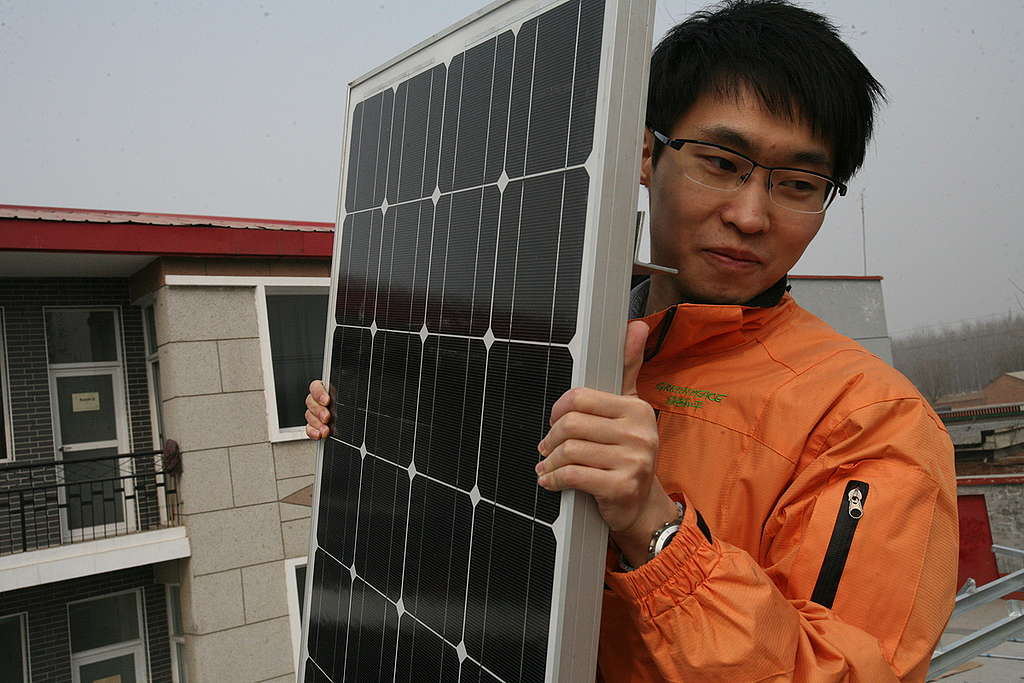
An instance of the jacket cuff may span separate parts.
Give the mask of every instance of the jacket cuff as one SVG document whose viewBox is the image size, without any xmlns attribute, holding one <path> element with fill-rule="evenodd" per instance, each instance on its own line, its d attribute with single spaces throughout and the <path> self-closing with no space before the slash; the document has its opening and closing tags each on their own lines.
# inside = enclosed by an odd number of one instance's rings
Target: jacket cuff
<svg viewBox="0 0 1024 683">
<path fill-rule="evenodd" d="M 609 553 L 609 560 L 606 566 L 605 581 L 609 589 L 632 603 L 639 603 L 659 589 L 667 589 L 677 596 L 692 594 L 704 582 L 720 556 L 718 544 L 708 539 L 698 523 L 698 513 L 691 501 L 683 494 L 671 494 L 670 499 L 683 501 L 686 508 L 681 526 L 669 545 L 653 559 L 630 572 L 622 572 L 618 566 L 617 553 Z"/>
</svg>

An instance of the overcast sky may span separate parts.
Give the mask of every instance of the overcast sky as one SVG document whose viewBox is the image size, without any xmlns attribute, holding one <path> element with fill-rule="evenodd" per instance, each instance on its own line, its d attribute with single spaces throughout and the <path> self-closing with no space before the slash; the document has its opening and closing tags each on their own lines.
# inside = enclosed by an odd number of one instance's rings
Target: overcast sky
<svg viewBox="0 0 1024 683">
<path fill-rule="evenodd" d="M 0 0 L 0 203 L 328 221 L 334 221 L 347 82 L 487 3 L 476 0 L 354 2 L 350 0 L 241 2 L 186 0 L 150 1 Z M 855 51 L 887 88 L 890 102 L 881 112 L 874 144 L 847 197 L 838 201 L 794 273 L 862 275 L 864 271 L 860 197 L 864 193 L 868 274 L 882 276 L 890 333 L 921 326 L 1024 311 L 1024 194 L 1019 179 L 1024 143 L 1021 47 L 1024 43 L 1024 2 L 978 2 L 806 0 L 803 4 L 831 16 Z M 703 2 L 668 0 L 658 4 L 655 38 Z"/>
</svg>

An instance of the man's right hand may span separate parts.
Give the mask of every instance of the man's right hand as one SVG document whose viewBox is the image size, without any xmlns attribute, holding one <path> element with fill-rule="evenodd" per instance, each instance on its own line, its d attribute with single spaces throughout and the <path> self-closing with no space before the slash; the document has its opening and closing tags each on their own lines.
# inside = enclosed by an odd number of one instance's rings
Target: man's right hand
<svg viewBox="0 0 1024 683">
<path fill-rule="evenodd" d="M 309 386 L 309 393 L 305 400 L 306 407 L 305 416 L 307 424 L 305 429 L 307 435 L 310 439 L 317 440 L 327 437 L 331 431 L 329 425 L 331 418 L 331 414 L 328 408 L 331 399 L 321 380 L 313 380 Z"/>
</svg>

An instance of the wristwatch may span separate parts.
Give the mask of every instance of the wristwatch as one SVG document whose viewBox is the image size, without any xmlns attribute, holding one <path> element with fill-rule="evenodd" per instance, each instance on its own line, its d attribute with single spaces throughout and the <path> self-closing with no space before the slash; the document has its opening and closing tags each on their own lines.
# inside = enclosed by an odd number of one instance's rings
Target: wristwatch
<svg viewBox="0 0 1024 683">
<path fill-rule="evenodd" d="M 677 511 L 677 515 L 675 519 L 664 524 L 653 532 L 648 548 L 648 556 L 647 561 L 651 560 L 665 548 L 672 540 L 680 528 L 685 510 L 683 505 L 680 501 L 675 501 Z"/>
<path fill-rule="evenodd" d="M 686 507 L 680 501 L 674 501 L 676 506 L 677 512 L 676 518 L 662 525 L 653 532 L 648 548 L 648 554 L 647 561 L 651 560 L 658 554 L 667 547 L 678 531 L 680 529 Z M 627 572 L 632 571 L 635 569 L 625 558 L 621 551 L 619 554 L 619 565 L 621 570 Z"/>
</svg>

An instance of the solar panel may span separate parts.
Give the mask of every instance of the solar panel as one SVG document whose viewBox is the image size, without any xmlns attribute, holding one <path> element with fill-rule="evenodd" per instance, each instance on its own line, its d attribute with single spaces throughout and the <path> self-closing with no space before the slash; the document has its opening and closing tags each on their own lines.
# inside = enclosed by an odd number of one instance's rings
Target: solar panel
<svg viewBox="0 0 1024 683">
<path fill-rule="evenodd" d="M 553 493 L 537 487 L 534 467 L 553 401 L 573 385 L 618 390 L 637 191 L 640 136 L 653 10 L 652 0 L 511 1 L 488 6 L 440 35 L 350 84 L 325 371 L 333 401 L 333 428 L 318 453 L 300 679 L 309 683 L 355 681 L 424 681 L 488 683 L 594 680 L 606 531 L 591 498 L 573 492 Z"/>
</svg>

